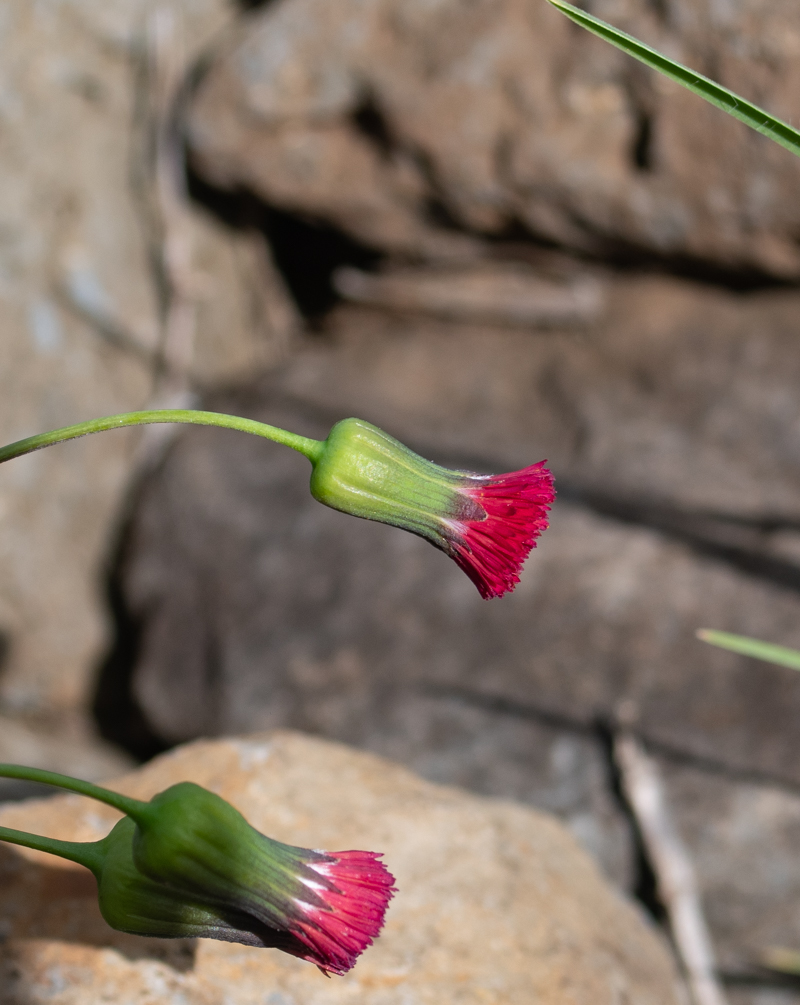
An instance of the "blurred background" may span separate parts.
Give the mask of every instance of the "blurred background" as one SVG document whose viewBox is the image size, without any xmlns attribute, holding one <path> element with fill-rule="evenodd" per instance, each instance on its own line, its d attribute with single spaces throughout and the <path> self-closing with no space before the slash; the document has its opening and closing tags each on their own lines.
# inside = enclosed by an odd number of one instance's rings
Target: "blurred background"
<svg viewBox="0 0 800 1005">
<path fill-rule="evenodd" d="M 574 26 L 542 0 L 159 0 L 6 0 L 0 13 L 0 436 L 3 442 L 96 416 L 146 407 L 191 406 L 238 412 L 318 437 L 347 414 L 370 419 L 437 462 L 484 471 L 512 470 L 548 457 L 560 492 L 551 523 L 513 596 L 485 603 L 456 566 L 419 539 L 323 509 L 307 494 L 308 461 L 257 439 L 219 430 L 154 428 L 106 433 L 16 460 L 0 468 L 0 758 L 102 779 L 190 739 L 288 726 L 383 753 L 434 780 L 529 803 L 559 815 L 611 879 L 659 920 L 665 911 L 613 751 L 621 729 L 644 745 L 657 762 L 675 824 L 689 850 L 729 999 L 742 1005 L 800 1003 L 799 987 L 758 967 L 770 946 L 800 947 L 800 677 L 701 645 L 693 633 L 706 625 L 800 647 L 800 161 Z M 594 0 L 591 11 L 792 121 L 800 117 L 800 8 L 789 0 Z M 34 788 L 7 782 L 0 799 L 25 799 Z"/>
</svg>

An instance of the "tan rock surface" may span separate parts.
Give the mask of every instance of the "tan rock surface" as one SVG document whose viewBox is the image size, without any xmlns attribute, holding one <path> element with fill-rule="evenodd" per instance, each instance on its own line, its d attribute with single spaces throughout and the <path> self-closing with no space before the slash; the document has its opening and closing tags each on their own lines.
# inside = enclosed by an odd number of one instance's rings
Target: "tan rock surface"
<svg viewBox="0 0 800 1005">
<path fill-rule="evenodd" d="M 0 912 L 7 934 L 1 950 L 5 977 L 0 994 L 2 1005 L 93 1005 L 102 1001 L 213 1005 L 319 1005 L 421 1003 L 576 1005 L 676 1005 L 675 970 L 663 944 L 638 912 L 607 887 L 585 854 L 554 819 L 514 804 L 484 799 L 424 782 L 404 769 L 362 753 L 297 734 L 277 733 L 184 746 L 120 781 L 120 789 L 144 798 L 183 778 L 202 783 L 237 805 L 256 827 L 286 842 L 331 848 L 364 847 L 383 851 L 399 887 L 382 936 L 347 977 L 326 981 L 313 966 L 280 954 L 207 941 L 163 943 L 123 936 L 106 929 L 97 912 L 89 874 L 44 856 L 0 847 Z M 0 823 L 67 838 L 92 839 L 105 833 L 114 814 L 80 797 L 67 796 L 4 808 Z"/>
<path fill-rule="evenodd" d="M 153 375 L 142 361 L 113 347 L 87 319 L 87 312 L 109 317 L 126 330 L 153 339 L 158 323 L 158 288 L 148 257 L 152 249 L 141 194 L 131 180 L 142 177 L 140 123 L 143 45 L 147 17 L 157 5 L 181 16 L 186 56 L 191 61 L 233 14 L 228 0 L 91 0 L 49 4 L 12 0 L 3 5 L 0 54 L 0 442 L 101 415 L 143 407 L 153 390 Z M 4 465 L 0 471 L 0 650 L 5 650 L 0 707 L 9 714 L 34 713 L 55 723 L 85 695 L 89 670 L 103 644 L 105 630 L 97 584 L 139 434 L 126 431 L 69 445 Z M 254 312 L 254 243 L 245 235 L 235 239 L 218 224 L 197 216 L 193 231 L 197 271 L 205 277 L 199 295 L 196 376 L 204 382 L 250 371 L 263 360 L 261 331 Z"/>
<path fill-rule="evenodd" d="M 661 80 L 603 42 L 578 29 L 546 4 L 517 0 L 345 0 L 286 0 L 265 6 L 219 59 L 199 92 L 190 128 L 195 155 L 207 177 L 223 185 L 248 184 L 274 205 L 320 215 L 377 247 L 434 254 L 457 252 L 456 233 L 434 225 L 433 204 L 465 231 L 499 233 L 519 221 L 537 234 L 564 245 L 602 253 L 627 248 L 656 255 L 687 256 L 794 277 L 800 273 L 796 234 L 800 218 L 795 195 L 800 175 L 798 160 L 677 86 Z M 800 14 L 793 0 L 718 3 L 714 0 L 671 0 L 657 5 L 621 0 L 597 0 L 591 11 L 792 121 L 797 118 Z"/>
</svg>

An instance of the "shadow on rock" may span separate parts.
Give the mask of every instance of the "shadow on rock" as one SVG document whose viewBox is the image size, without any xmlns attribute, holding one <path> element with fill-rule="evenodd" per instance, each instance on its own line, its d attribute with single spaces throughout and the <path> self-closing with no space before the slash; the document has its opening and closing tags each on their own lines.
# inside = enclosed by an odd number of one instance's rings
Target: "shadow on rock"
<svg viewBox="0 0 800 1005">
<path fill-rule="evenodd" d="M 25 943 L 30 940 L 47 940 L 112 949 L 130 961 L 151 960 L 165 964 L 178 972 L 187 972 L 195 966 L 195 941 L 187 939 L 166 940 L 137 937 L 112 930 L 103 919 L 98 908 L 96 882 L 88 870 L 75 866 L 47 866 L 26 857 L 13 848 L 0 844 L 0 955 L 6 966 L 25 953 Z"/>
</svg>

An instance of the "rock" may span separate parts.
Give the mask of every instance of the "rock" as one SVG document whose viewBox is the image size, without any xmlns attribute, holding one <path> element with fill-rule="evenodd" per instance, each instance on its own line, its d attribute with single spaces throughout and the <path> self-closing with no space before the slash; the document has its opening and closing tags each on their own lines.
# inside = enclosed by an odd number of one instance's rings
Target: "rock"
<svg viewBox="0 0 800 1005">
<path fill-rule="evenodd" d="M 796 852 L 798 827 L 800 823 L 800 798 L 796 790 L 748 779 L 746 775 L 708 770 L 708 765 L 662 758 L 660 766 L 672 815 L 692 861 L 720 972 L 726 977 L 726 994 L 731 1005 L 798 1005 L 800 994 L 797 981 L 765 968 L 767 953 L 777 948 L 795 950 L 800 943 L 800 914 L 797 909 L 800 874 Z"/>
<path fill-rule="evenodd" d="M 155 5 L 146 0 L 102 0 L 32 5 L 26 0 L 5 3 L 0 53 L 0 111 L 3 151 L 3 183 L 0 198 L 0 443 L 96 416 L 143 407 L 155 384 L 151 349 L 157 332 L 160 288 L 151 264 L 155 238 L 143 203 L 142 66 L 145 22 Z M 0 471 L 0 637 L 5 640 L 0 706 L 7 715 L 35 715 L 56 732 L 88 697 L 90 668 L 105 644 L 107 628 L 96 586 L 131 471 L 138 433 L 123 433 L 83 441 L 12 462 Z M 256 277 L 257 238 L 234 234 L 212 219 L 196 215 L 190 227 L 197 271 L 201 274 L 195 379 L 201 383 L 229 379 L 262 364 L 270 349 L 258 320 L 255 286 L 263 287 L 264 266 Z M 232 15 L 227 0 L 158 3 L 182 18 L 187 59 L 193 60 Z M 117 327 L 144 340 L 144 356 L 130 353 L 112 339 Z"/>
<path fill-rule="evenodd" d="M 201 283 L 196 306 L 196 330 L 191 372 L 192 379 L 200 388 L 239 382 L 273 366 L 286 355 L 290 339 L 299 327 L 296 311 L 272 258 L 269 247 L 260 233 L 229 229 L 212 217 L 196 207 L 190 215 L 190 238 L 195 269 Z"/>
<path fill-rule="evenodd" d="M 346 0 L 332 7 L 323 0 L 288 0 L 261 8 L 219 51 L 195 98 L 188 127 L 193 156 L 202 175 L 219 187 L 249 186 L 271 205 L 330 221 L 370 246 L 395 253 L 454 258 L 476 252 L 467 235 L 504 235 L 519 225 L 538 237 L 593 254 L 704 262 L 707 267 L 792 277 L 800 276 L 800 255 L 795 238 L 800 219 L 796 198 L 800 166 L 787 152 L 571 24 L 551 7 L 519 1 Z M 797 115 L 800 12 L 791 1 L 722 6 L 712 0 L 671 0 L 653 7 L 624 0 L 597 0 L 592 11 L 793 122 Z"/>
<path fill-rule="evenodd" d="M 347 300 L 381 308 L 477 323 L 518 325 L 526 328 L 582 325 L 596 320 L 602 309 L 602 292 L 599 284 L 586 278 L 567 283 L 541 279 L 531 268 L 496 264 L 468 269 L 397 269 L 378 276 L 352 268 L 340 268 L 333 277 L 336 290 Z"/>
<path fill-rule="evenodd" d="M 89 873 L 43 855 L 2 848 L 0 901 L 7 936 L 0 950 L 6 976 L 0 995 L 3 1005 L 44 1001 L 62 1005 L 92 1001 L 145 999 L 155 1005 L 191 1000 L 202 1005 L 358 1001 L 366 1005 L 404 1001 L 611 1005 L 624 999 L 642 1005 L 677 1005 L 676 972 L 664 944 L 641 914 L 603 882 L 589 859 L 554 819 L 513 804 L 488 800 L 424 782 L 405 770 L 365 754 L 295 734 L 280 733 L 189 745 L 120 780 L 119 789 L 145 798 L 180 780 L 195 780 L 232 801 L 256 827 L 281 840 L 313 847 L 382 849 L 399 886 L 383 933 L 347 977 L 325 981 L 313 966 L 276 952 L 207 941 L 166 943 L 115 934 L 99 918 Z M 80 797 L 65 796 L 0 810 L 0 824 L 74 839 L 94 839 L 106 831 L 115 814 Z"/>
<path fill-rule="evenodd" d="M 731 974 L 757 974 L 766 950 L 774 947 L 795 948 L 800 944 L 800 868 L 797 857 L 797 836 L 800 825 L 800 797 L 797 792 L 705 770 L 695 765 L 662 762 L 661 767 L 669 802 L 682 837 L 692 857 L 705 913 L 710 927 L 720 967 Z"/>
</svg>

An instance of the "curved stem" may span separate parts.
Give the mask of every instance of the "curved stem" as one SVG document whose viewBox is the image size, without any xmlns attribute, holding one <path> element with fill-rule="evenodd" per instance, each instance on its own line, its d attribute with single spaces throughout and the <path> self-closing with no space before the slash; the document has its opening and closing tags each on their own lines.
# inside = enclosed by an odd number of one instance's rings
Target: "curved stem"
<svg viewBox="0 0 800 1005">
<path fill-rule="evenodd" d="M 260 436 L 291 448 L 306 456 L 313 463 L 317 462 L 324 442 L 298 435 L 270 425 L 241 417 L 208 411 L 177 409 L 163 409 L 125 413 L 92 420 L 23 439 L 0 448 L 0 463 L 54 444 L 89 434 L 122 427 L 160 423 L 178 423 L 215 426 L 237 430 Z"/>
<path fill-rule="evenodd" d="M 0 826 L 0 840 L 51 854 L 77 863 L 97 874 L 102 866 L 102 842 L 69 842 L 30 834 L 26 832 Z"/>
<path fill-rule="evenodd" d="M 147 804 L 137 800 L 98 786 L 92 783 L 54 772 L 20 765 L 0 764 L 0 777 L 14 778 L 41 783 L 65 789 L 103 802 L 134 818 L 141 815 L 146 808 Z"/>
</svg>

